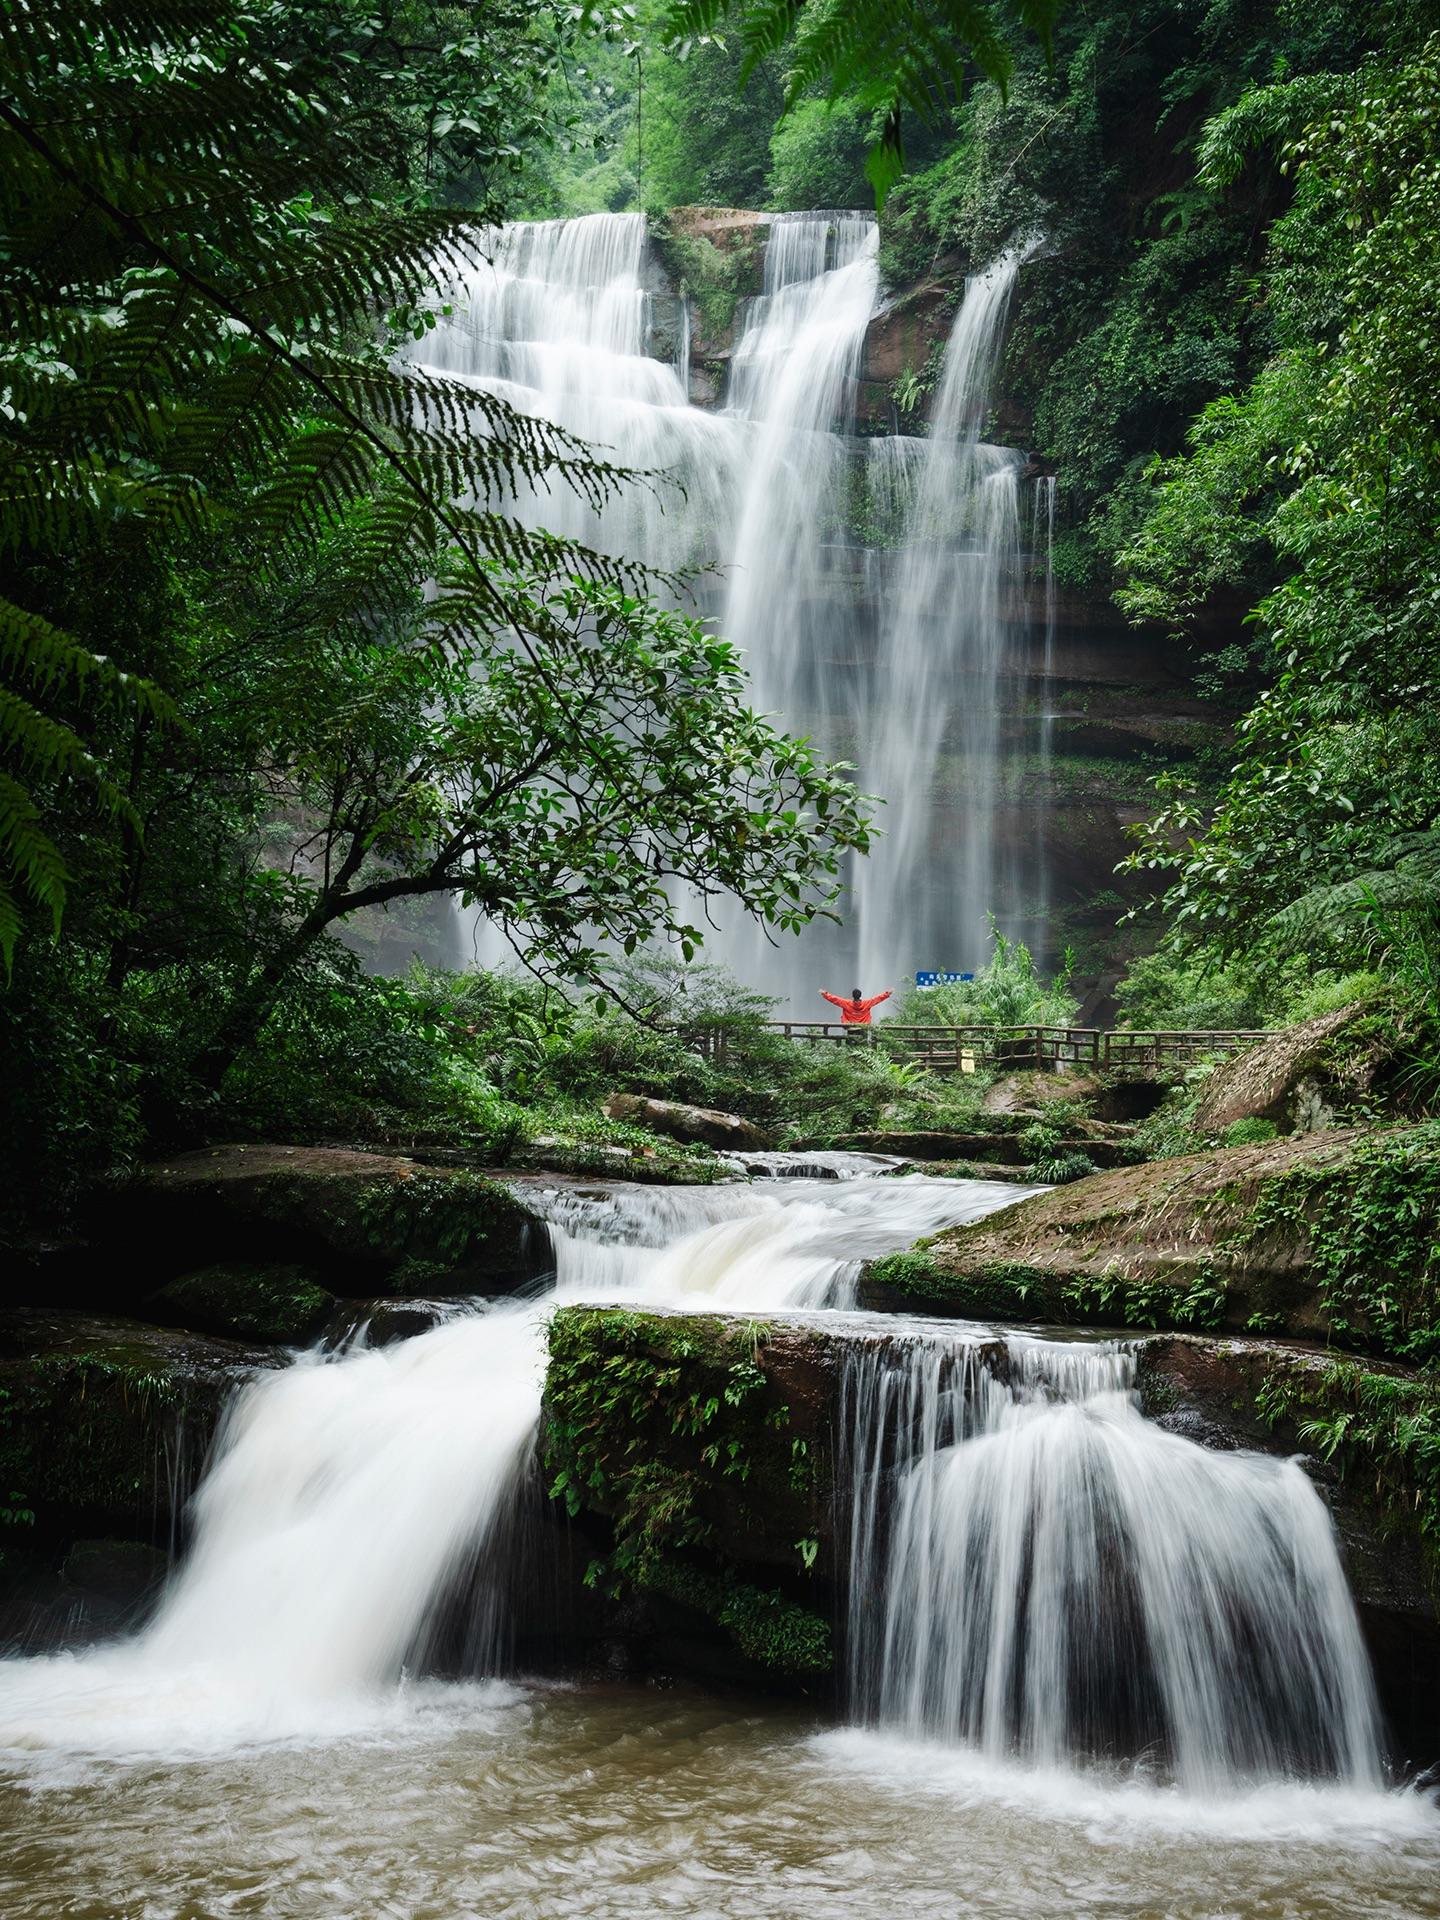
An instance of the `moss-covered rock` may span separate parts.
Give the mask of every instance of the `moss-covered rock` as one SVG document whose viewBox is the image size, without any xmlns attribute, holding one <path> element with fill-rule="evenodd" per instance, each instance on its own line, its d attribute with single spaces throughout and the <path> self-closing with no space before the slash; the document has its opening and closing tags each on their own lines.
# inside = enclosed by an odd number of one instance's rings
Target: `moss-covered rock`
<svg viewBox="0 0 1440 1920">
<path fill-rule="evenodd" d="M 260 1370 L 278 1363 L 274 1351 L 133 1322 L 60 1311 L 13 1309 L 0 1314 L 0 1480 L 34 1512 L 36 1533 L 51 1539 L 86 1535 L 163 1542 L 197 1479 L 221 1415 L 233 1393 Z"/>
<path fill-rule="evenodd" d="M 1322 1126 L 1407 1109 L 1404 1088 L 1395 1084 L 1397 1070 L 1410 1059 L 1422 1035 L 1432 1038 L 1433 1019 L 1404 997 L 1388 993 L 1336 1009 L 1276 1033 L 1216 1068 L 1206 1083 L 1192 1123 L 1196 1133 L 1217 1132 L 1246 1120 L 1268 1120 L 1284 1130 Z"/>
<path fill-rule="evenodd" d="M 319 1286 L 310 1270 L 295 1265 L 268 1267 L 245 1262 L 227 1262 L 182 1276 L 168 1283 L 145 1301 L 145 1312 L 162 1323 L 238 1340 L 290 1346 L 301 1345 L 313 1339 L 333 1313 L 337 1296 Z"/>
<path fill-rule="evenodd" d="M 203 1267 L 222 1254 L 228 1259 L 302 1264 L 336 1294 L 385 1292 L 387 1277 L 411 1263 L 423 1263 L 427 1286 L 444 1277 L 454 1290 L 506 1291 L 535 1277 L 549 1265 L 549 1239 L 542 1221 L 512 1188 L 467 1169 L 427 1166 L 405 1158 L 339 1149 L 236 1144 L 183 1153 L 146 1167 L 124 1193 L 105 1202 L 95 1232 L 149 1262 L 154 1279 Z"/>
<path fill-rule="evenodd" d="M 972 1225 L 958 1227 L 866 1267 L 861 1286 L 866 1305 L 963 1317 L 1280 1332 L 1423 1361 L 1440 1351 L 1440 1123 L 1381 1130 L 1339 1129 L 1113 1170 L 1028 1199 Z"/>
<path fill-rule="evenodd" d="M 825 1520 L 836 1368 L 835 1345 L 810 1328 L 775 1328 L 711 1315 L 671 1315 L 566 1306 L 551 1319 L 542 1433 L 549 1494 L 592 1533 L 596 1551 L 588 1579 L 616 1602 L 638 1594 L 646 1603 L 639 1633 L 683 1641 L 687 1613 L 720 1630 L 733 1650 L 732 1671 L 801 1680 L 828 1672 L 832 1662 Z"/>
</svg>

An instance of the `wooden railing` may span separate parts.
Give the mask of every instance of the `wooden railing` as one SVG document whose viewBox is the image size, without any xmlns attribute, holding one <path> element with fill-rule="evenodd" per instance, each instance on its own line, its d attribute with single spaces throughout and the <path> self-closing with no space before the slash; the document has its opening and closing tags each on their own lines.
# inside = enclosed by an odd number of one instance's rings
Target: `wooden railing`
<svg viewBox="0 0 1440 1920">
<path fill-rule="evenodd" d="M 1006 1026 L 915 1025 L 889 1021 L 863 1028 L 836 1023 L 776 1020 L 763 1023 L 767 1030 L 801 1043 L 875 1046 L 938 1071 L 971 1072 L 998 1066 L 1020 1069 L 1108 1071 L 1173 1066 L 1233 1055 L 1269 1037 L 1265 1032 L 1240 1030 L 1168 1030 L 1132 1031 L 1040 1025 Z M 722 1025 L 679 1029 L 697 1050 L 718 1061 L 725 1057 L 729 1035 Z"/>
</svg>

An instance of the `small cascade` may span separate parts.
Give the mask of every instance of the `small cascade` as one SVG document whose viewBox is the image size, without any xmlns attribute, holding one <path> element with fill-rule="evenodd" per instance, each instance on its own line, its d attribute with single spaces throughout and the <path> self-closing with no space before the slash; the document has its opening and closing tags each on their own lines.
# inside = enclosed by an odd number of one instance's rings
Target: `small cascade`
<svg viewBox="0 0 1440 1920">
<path fill-rule="evenodd" d="M 958 1742 L 991 1758 L 1046 1766 L 1141 1757 L 1189 1791 L 1214 1795 L 1263 1780 L 1322 1777 L 1367 1790 L 1381 1783 L 1377 1710 L 1364 1647 L 1326 1508 L 1298 1463 L 1245 1452 L 1214 1453 L 1146 1421 L 1139 1411 L 1133 1354 L 1121 1346 L 1012 1337 L 986 1344 L 934 1335 L 856 1345 L 845 1386 L 851 1499 L 849 1669 L 853 1700 L 861 1716 L 918 1737 Z"/>
<path fill-rule="evenodd" d="M 122 1751 L 344 1732 L 395 1711 L 395 1683 L 424 1657 L 457 1579 L 479 1603 L 465 1649 L 474 1671 L 494 1671 L 506 1635 L 507 1565 L 522 1495 L 533 1474 L 549 1310 L 559 1302 L 601 1299 L 693 1310 L 714 1307 L 756 1312 L 847 1304 L 857 1262 L 1018 1199 L 1025 1188 L 917 1177 L 839 1181 L 767 1179 L 760 1187 L 557 1186 L 539 1196 L 555 1225 L 557 1286 L 540 1301 L 480 1303 L 413 1339 L 371 1349 L 359 1339 L 258 1379 L 238 1396 L 196 1503 L 193 1548 L 151 1625 L 131 1640 L 75 1656 L 0 1663 L 0 1746 Z"/>
<path fill-rule="evenodd" d="M 1010 302 L 1021 266 L 1038 241 L 1008 249 L 988 269 L 970 279 L 947 346 L 942 380 L 877 660 L 880 676 L 861 755 L 864 786 L 885 798 L 884 839 L 856 874 L 863 979 L 890 978 L 896 927 L 905 925 L 925 964 L 976 968 L 988 953 L 986 915 L 998 905 L 999 864 L 995 828 L 1002 773 L 998 723 L 1001 681 L 1007 662 L 1006 598 L 1019 591 L 1019 482 L 1024 456 L 982 440 Z M 958 821 L 947 845 L 934 845 L 934 791 L 947 747 L 957 755 Z"/>
</svg>

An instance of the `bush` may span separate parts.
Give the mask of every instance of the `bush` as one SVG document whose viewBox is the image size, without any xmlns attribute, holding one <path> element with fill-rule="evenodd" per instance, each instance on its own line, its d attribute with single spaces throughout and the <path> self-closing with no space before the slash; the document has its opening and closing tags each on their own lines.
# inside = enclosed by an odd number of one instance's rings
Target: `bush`
<svg viewBox="0 0 1440 1920">
<path fill-rule="evenodd" d="M 818 99 L 805 99 L 778 123 L 770 140 L 770 169 L 767 181 L 768 205 L 780 210 L 868 208 L 874 198 L 864 171 L 865 154 L 870 143 L 872 114 L 852 99 L 831 103 Z"/>
<path fill-rule="evenodd" d="M 1028 947 L 999 933 L 992 916 L 989 929 L 995 948 L 990 960 L 971 981 L 922 990 L 912 984 L 903 991 L 897 1013 L 899 1020 L 924 1024 L 1022 1026 L 1035 1025 L 1073 1025 L 1078 1016 L 1078 1004 L 1070 990 L 1068 972 L 1047 983 L 1038 974 Z"/>
<path fill-rule="evenodd" d="M 1222 1136 L 1224 1144 L 1231 1147 L 1265 1143 L 1278 1137 L 1278 1129 L 1274 1122 L 1257 1116 L 1248 1116 L 1233 1122 L 1224 1129 Z"/>
</svg>

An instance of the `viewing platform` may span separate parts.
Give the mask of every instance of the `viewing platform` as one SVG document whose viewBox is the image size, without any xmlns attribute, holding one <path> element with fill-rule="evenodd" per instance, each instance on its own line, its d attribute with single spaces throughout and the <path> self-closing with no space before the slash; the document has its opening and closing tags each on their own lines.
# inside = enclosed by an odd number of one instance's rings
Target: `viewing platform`
<svg viewBox="0 0 1440 1920">
<path fill-rule="evenodd" d="M 974 1072 L 993 1066 L 1047 1070 L 1084 1069 L 1097 1072 L 1178 1066 L 1235 1055 L 1270 1037 L 1266 1032 L 1243 1030 L 1119 1030 L 1058 1026 L 919 1025 L 890 1021 L 862 1027 L 822 1021 L 774 1020 L 761 1023 L 766 1030 L 803 1043 L 877 1046 L 935 1071 Z M 729 1034 L 724 1026 L 714 1024 L 675 1028 L 708 1058 L 719 1061 L 725 1058 Z"/>
</svg>

